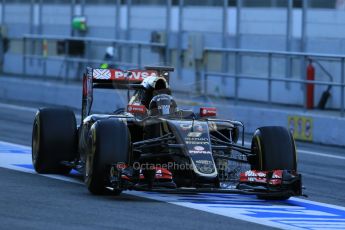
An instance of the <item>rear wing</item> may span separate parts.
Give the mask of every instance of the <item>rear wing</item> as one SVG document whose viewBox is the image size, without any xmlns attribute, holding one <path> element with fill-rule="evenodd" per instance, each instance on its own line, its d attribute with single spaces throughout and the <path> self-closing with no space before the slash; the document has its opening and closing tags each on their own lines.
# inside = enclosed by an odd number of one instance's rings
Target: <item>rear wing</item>
<svg viewBox="0 0 345 230">
<path fill-rule="evenodd" d="M 153 76 L 158 76 L 157 72 L 153 70 L 136 70 L 124 71 L 116 69 L 92 69 L 92 75 L 93 87 L 97 89 L 98 83 L 107 84 L 114 87 L 109 87 L 112 88 L 119 88 L 124 85 L 131 84 L 140 84 L 146 77 Z"/>
<path fill-rule="evenodd" d="M 127 90 L 139 88 L 141 87 L 141 82 L 146 78 L 152 76 L 158 76 L 163 77 L 169 82 L 169 73 L 175 70 L 173 67 L 148 66 L 143 70 L 131 70 L 125 71 L 118 69 L 96 69 L 87 67 L 86 72 L 83 76 L 82 111 L 82 120 L 90 113 L 93 100 L 93 88 L 116 89 L 127 89 Z"/>
</svg>

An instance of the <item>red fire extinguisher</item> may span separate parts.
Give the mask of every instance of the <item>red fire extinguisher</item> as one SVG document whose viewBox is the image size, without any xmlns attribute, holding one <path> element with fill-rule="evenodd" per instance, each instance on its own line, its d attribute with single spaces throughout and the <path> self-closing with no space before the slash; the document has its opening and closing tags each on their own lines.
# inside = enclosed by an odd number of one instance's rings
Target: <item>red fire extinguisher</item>
<svg viewBox="0 0 345 230">
<path fill-rule="evenodd" d="M 307 83 L 306 90 L 306 105 L 307 109 L 313 109 L 314 105 L 314 83 Z M 309 63 L 307 67 L 307 80 L 312 81 L 316 80 L 315 79 L 315 69 L 313 65 L 312 66 L 312 61 L 313 60 L 309 59 Z"/>
</svg>

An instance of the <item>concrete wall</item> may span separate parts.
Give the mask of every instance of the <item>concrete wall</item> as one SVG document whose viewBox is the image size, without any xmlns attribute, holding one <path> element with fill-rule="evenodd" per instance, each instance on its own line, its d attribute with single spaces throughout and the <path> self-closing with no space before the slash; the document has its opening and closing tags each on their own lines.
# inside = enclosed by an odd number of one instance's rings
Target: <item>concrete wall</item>
<svg viewBox="0 0 345 230">
<path fill-rule="evenodd" d="M 328 114 L 319 114 L 297 111 L 293 109 L 271 109 L 248 106 L 238 106 L 230 105 L 230 101 L 213 100 L 212 103 L 202 103 L 199 98 L 188 97 L 185 95 L 175 94 L 179 108 L 191 108 L 197 112 L 200 106 L 216 106 L 218 110 L 219 118 L 239 120 L 245 123 L 247 133 L 253 133 L 255 129 L 262 126 L 271 125 L 287 126 L 288 116 L 305 116 L 313 118 L 313 138 L 314 142 L 323 144 L 345 146 L 345 140 L 342 135 L 345 129 L 345 118 L 342 118 Z M 36 103 L 42 105 L 53 105 L 66 106 L 78 109 L 81 109 L 81 85 L 77 84 L 71 84 L 67 85 L 51 81 L 41 82 L 43 81 L 35 81 L 23 78 L 6 77 L 0 76 L 0 99 L 3 101 L 18 101 L 24 103 Z M 122 108 L 127 104 L 126 91 L 102 90 L 95 90 L 93 106 L 93 111 L 110 112 L 114 111 L 118 108 Z"/>
</svg>

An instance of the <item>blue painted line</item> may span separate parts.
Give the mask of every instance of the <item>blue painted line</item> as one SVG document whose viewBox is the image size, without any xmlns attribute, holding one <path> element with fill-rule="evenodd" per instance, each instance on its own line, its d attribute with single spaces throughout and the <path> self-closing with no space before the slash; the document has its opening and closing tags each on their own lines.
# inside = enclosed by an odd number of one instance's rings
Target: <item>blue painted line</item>
<svg viewBox="0 0 345 230">
<path fill-rule="evenodd" d="M 0 141 L 0 153 L 3 154 L 11 153 L 16 154 L 31 154 L 31 148 L 26 147 L 17 145 L 14 145 L 3 142 Z"/>
<path fill-rule="evenodd" d="M 10 150 L 11 153 L 20 154 L 28 154 L 32 152 L 25 150 L 24 150 Z"/>
<path fill-rule="evenodd" d="M 28 169 L 34 169 L 32 164 L 14 164 L 12 165 L 17 166 Z M 80 174 L 78 171 L 74 170 L 70 170 L 72 171 L 68 174 L 73 175 L 79 176 L 83 174 Z"/>
<path fill-rule="evenodd" d="M 17 166 L 28 169 L 33 169 L 33 165 L 31 164 L 14 164 L 12 165 Z"/>
<path fill-rule="evenodd" d="M 247 214 L 250 216 L 260 218 L 264 218 L 283 217 L 283 218 L 300 217 L 303 213 L 303 217 L 306 218 L 315 217 L 315 215 L 310 215 L 306 214 L 305 210 L 313 210 L 320 211 L 326 215 L 318 215 L 319 218 L 344 218 L 345 221 L 345 210 L 343 210 L 327 207 L 321 205 L 317 205 L 294 200 L 282 201 L 279 202 L 279 205 L 267 201 L 253 200 L 243 197 L 239 200 L 237 196 L 234 200 L 229 197 L 224 197 L 224 200 L 218 199 L 199 199 L 201 198 L 190 199 L 180 198 L 179 201 L 189 202 L 197 204 L 204 204 L 211 208 L 235 208 L 234 205 L 246 205 L 246 209 L 250 210 L 254 214 Z M 288 208 L 286 206 L 291 207 L 302 207 L 304 210 L 300 210 Z M 259 212 L 252 211 L 256 209 L 260 209 Z M 280 208 L 281 205 L 283 205 L 286 207 Z M 251 205 L 251 207 L 247 207 L 247 205 Z M 267 208 L 263 207 L 264 204 Z M 271 208 L 274 206 L 274 209 Z M 283 213 L 288 212 L 290 213 Z"/>
<path fill-rule="evenodd" d="M 324 206 L 307 203 L 302 202 L 293 200 L 289 200 L 285 202 L 292 204 L 296 206 L 301 206 L 311 210 L 316 210 L 332 214 L 342 218 L 344 218 L 344 222 L 345 220 L 345 210 L 342 210 L 328 207 Z"/>
<path fill-rule="evenodd" d="M 312 229 L 318 224 L 324 228 L 333 228 L 345 229 L 345 210 L 324 206 L 321 204 L 313 204 L 300 200 L 276 201 L 270 202 L 272 201 L 257 200 L 254 196 L 248 195 L 242 196 L 227 194 L 204 194 L 194 198 L 191 196 L 181 196 L 176 200 L 183 202 L 188 202 L 199 205 L 204 205 L 211 210 L 222 210 L 227 209 L 231 212 L 243 212 L 244 215 L 251 218 L 266 220 L 270 220 L 272 222 L 280 224 L 287 224 L 293 227 L 307 229 Z M 320 218 L 324 220 L 315 221 Z"/>
<path fill-rule="evenodd" d="M 322 210 L 321 206 L 317 207 L 317 209 L 309 209 L 302 206 L 297 206 L 295 207 L 300 207 L 302 209 L 291 209 L 275 207 L 274 209 L 270 208 L 271 209 L 267 209 L 263 207 L 245 207 L 246 210 L 248 210 L 247 216 L 264 219 L 271 218 L 316 218 L 315 214 L 305 214 L 311 211 L 320 211 L 324 213 L 324 215 L 320 214 L 317 215 L 317 218 L 325 218 L 329 219 L 336 218 L 345 218 L 344 213 L 338 213 L 333 210 L 332 212 L 327 212 L 324 210 Z M 207 207 L 214 208 L 225 208 L 234 209 L 237 207 L 225 206 L 209 206 Z M 336 216 L 331 216 L 334 215 Z"/>
<path fill-rule="evenodd" d="M 222 200 L 209 200 L 201 201 L 203 200 L 197 201 L 190 199 L 179 199 L 179 201 L 184 202 L 188 202 L 198 204 L 203 204 L 208 205 L 208 204 L 212 205 L 215 204 L 226 205 L 237 205 L 235 204 L 244 205 L 256 205 L 261 204 L 261 205 L 263 204 L 258 202 L 252 201 L 244 201 L 228 200 L 230 201 Z M 268 203 L 266 204 L 272 206 L 273 206 Z"/>
<path fill-rule="evenodd" d="M 9 154 L 7 153 L 16 154 L 31 154 L 31 150 L 21 149 L 1 149 L 0 147 L 0 154 Z"/>
</svg>

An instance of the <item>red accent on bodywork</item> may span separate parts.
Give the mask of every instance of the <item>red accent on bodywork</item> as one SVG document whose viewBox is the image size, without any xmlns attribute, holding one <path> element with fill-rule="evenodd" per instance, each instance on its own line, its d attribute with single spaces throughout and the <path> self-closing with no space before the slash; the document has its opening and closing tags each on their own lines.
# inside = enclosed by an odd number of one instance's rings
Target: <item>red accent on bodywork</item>
<svg viewBox="0 0 345 230">
<path fill-rule="evenodd" d="M 281 170 L 275 170 L 274 172 L 273 170 L 272 177 L 269 181 L 269 184 L 273 185 L 277 185 L 282 183 L 283 173 L 283 171 Z"/>
<path fill-rule="evenodd" d="M 164 179 L 171 180 L 172 178 L 172 173 L 168 170 L 164 168 L 156 167 L 156 172 L 155 179 Z"/>
<path fill-rule="evenodd" d="M 172 173 L 168 170 L 164 168 L 159 167 L 155 167 L 156 172 L 155 177 L 156 180 L 172 180 Z M 129 181 L 132 179 L 126 175 L 122 175 L 121 178 Z M 141 172 L 140 174 L 140 180 L 144 180 L 145 179 L 143 174 Z M 123 164 L 126 169 L 127 165 Z M 117 168 L 119 168 L 118 165 Z"/>
<path fill-rule="evenodd" d="M 147 112 L 147 110 L 145 106 L 143 105 L 129 105 L 127 106 L 127 110 L 129 113 L 136 114 L 140 114 L 145 115 Z"/>
<path fill-rule="evenodd" d="M 217 112 L 216 108 L 210 107 L 201 107 L 200 110 L 200 115 L 201 117 L 205 117 L 216 116 L 216 110 Z"/>
<path fill-rule="evenodd" d="M 87 85 L 87 77 L 84 73 L 83 78 L 83 97 L 86 97 L 87 95 L 87 90 L 88 92 Z"/>
<path fill-rule="evenodd" d="M 263 183 L 267 184 L 268 183 L 271 185 L 279 185 L 282 183 L 283 171 L 283 170 L 264 171 L 254 170 L 250 170 L 240 174 L 240 182 L 249 183 Z"/>
</svg>

